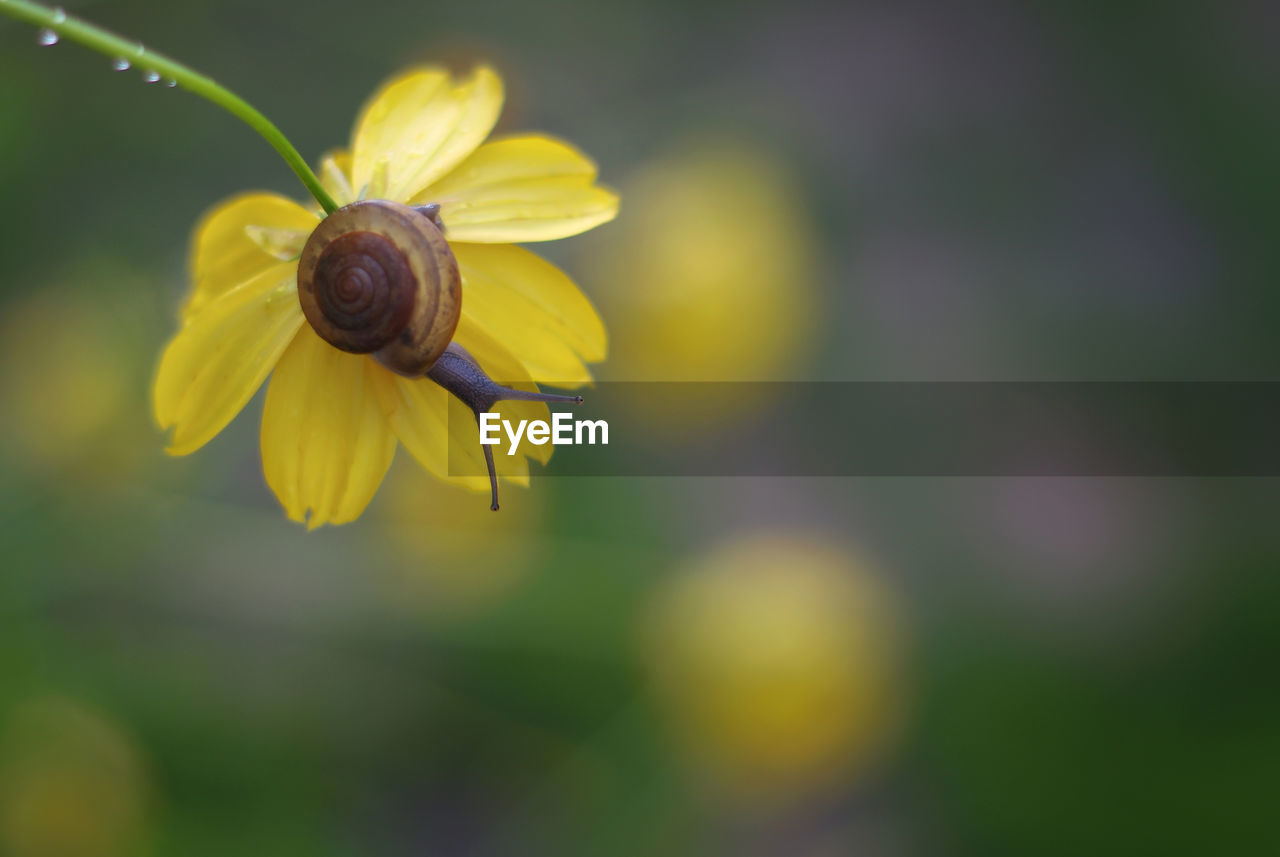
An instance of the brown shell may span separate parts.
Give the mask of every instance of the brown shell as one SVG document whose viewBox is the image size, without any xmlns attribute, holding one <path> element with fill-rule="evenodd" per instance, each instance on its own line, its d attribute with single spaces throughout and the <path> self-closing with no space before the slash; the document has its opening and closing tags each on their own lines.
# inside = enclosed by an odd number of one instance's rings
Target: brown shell
<svg viewBox="0 0 1280 857">
<path fill-rule="evenodd" d="M 366 200 L 349 204 L 328 215 L 310 235 L 298 263 L 298 297 L 307 320 L 320 336 L 335 347 L 353 353 L 372 353 L 385 367 L 405 376 L 420 376 L 433 365 L 451 341 L 460 316 L 462 295 L 457 263 L 440 229 L 427 217 L 407 206 L 384 200 Z"/>
</svg>

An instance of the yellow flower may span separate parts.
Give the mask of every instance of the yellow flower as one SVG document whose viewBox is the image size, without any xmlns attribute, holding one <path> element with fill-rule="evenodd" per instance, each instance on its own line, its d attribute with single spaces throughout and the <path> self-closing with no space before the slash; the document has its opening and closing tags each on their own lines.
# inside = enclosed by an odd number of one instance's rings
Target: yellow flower
<svg viewBox="0 0 1280 857">
<path fill-rule="evenodd" d="M 182 327 L 163 353 L 153 391 L 154 412 L 161 427 L 174 429 L 169 453 L 183 456 L 201 447 L 230 422 L 270 374 L 260 439 L 265 477 L 291 519 L 311 526 L 349 522 L 359 516 L 376 492 L 399 443 L 434 475 L 479 490 L 487 483 L 480 477 L 449 477 L 449 453 L 481 455 L 473 422 L 449 417 L 451 397 L 431 380 L 394 375 L 367 355 L 352 355 L 327 344 L 305 322 L 297 295 L 298 256 L 322 215 L 277 194 L 251 193 L 230 199 L 206 215 L 195 230 L 190 262 L 194 283 L 182 311 Z M 452 342 L 464 347 L 491 376 L 527 390 L 536 379 L 572 389 L 592 380 L 585 363 L 604 359 L 607 335 L 595 309 L 565 274 L 533 253 L 512 244 L 566 238 L 610 220 L 617 213 L 617 196 L 595 184 L 596 168 L 588 158 L 568 144 L 544 136 L 526 135 L 486 141 L 504 101 L 501 80 L 482 66 L 462 81 L 437 68 L 418 68 L 386 83 L 365 106 L 355 126 L 350 149 L 333 152 L 321 165 L 322 182 L 340 206 L 364 197 L 414 205 L 437 203 L 463 281 L 462 315 Z M 548 445 L 497 457 L 501 477 L 527 485 L 529 455 L 545 462 L 552 448 Z M 503 409 L 522 418 L 547 418 L 545 404 L 519 401 Z"/>
</svg>

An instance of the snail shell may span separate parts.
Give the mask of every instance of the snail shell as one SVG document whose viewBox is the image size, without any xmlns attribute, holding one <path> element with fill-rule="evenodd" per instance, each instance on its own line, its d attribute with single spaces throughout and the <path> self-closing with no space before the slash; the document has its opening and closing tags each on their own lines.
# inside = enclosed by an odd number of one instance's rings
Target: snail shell
<svg viewBox="0 0 1280 857">
<path fill-rule="evenodd" d="M 385 367 L 405 376 L 420 376 L 432 366 L 449 345 L 460 317 L 462 292 L 457 263 L 439 227 L 428 216 L 408 206 L 384 200 L 362 200 L 331 212 L 310 235 L 299 260 L 298 293 L 303 312 L 316 333 L 335 347 L 351 353 L 372 353 Z"/>
</svg>

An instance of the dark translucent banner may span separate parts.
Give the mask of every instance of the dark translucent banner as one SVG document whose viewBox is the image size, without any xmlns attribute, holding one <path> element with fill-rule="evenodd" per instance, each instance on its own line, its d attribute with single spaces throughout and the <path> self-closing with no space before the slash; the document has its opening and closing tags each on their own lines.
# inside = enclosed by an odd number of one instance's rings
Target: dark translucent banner
<svg viewBox="0 0 1280 857">
<path fill-rule="evenodd" d="M 590 476 L 1280 476 L 1280 382 L 878 382 L 814 383 L 604 383 L 583 392 L 584 404 L 552 408 L 565 413 L 559 435 L 575 442 L 557 445 L 544 475 Z M 457 475 L 483 475 L 478 426 L 472 414 L 459 407 L 451 411 L 450 420 L 465 420 L 475 448 L 450 451 L 450 468 Z M 511 437 L 499 425 L 494 457 L 506 456 Z M 607 445 L 598 424 L 578 433 L 574 422 L 607 423 Z"/>
</svg>

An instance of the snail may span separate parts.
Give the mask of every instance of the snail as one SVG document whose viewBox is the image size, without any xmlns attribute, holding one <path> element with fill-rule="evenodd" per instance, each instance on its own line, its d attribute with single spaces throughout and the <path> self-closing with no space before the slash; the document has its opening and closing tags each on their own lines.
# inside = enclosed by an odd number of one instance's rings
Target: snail
<svg viewBox="0 0 1280 857">
<path fill-rule="evenodd" d="M 477 418 L 501 400 L 581 403 L 582 397 L 522 391 L 496 384 L 465 349 L 451 341 L 460 317 L 462 301 L 461 281 L 456 260 L 445 238 L 439 204 L 410 206 L 385 200 L 360 200 L 333 211 L 311 233 L 300 256 L 298 270 L 298 295 L 306 319 L 319 336 L 339 350 L 372 356 L 387 369 L 405 377 L 428 377 L 464 403 Z M 491 488 L 491 510 L 499 509 L 495 468 L 491 447 L 482 445 Z"/>
</svg>

